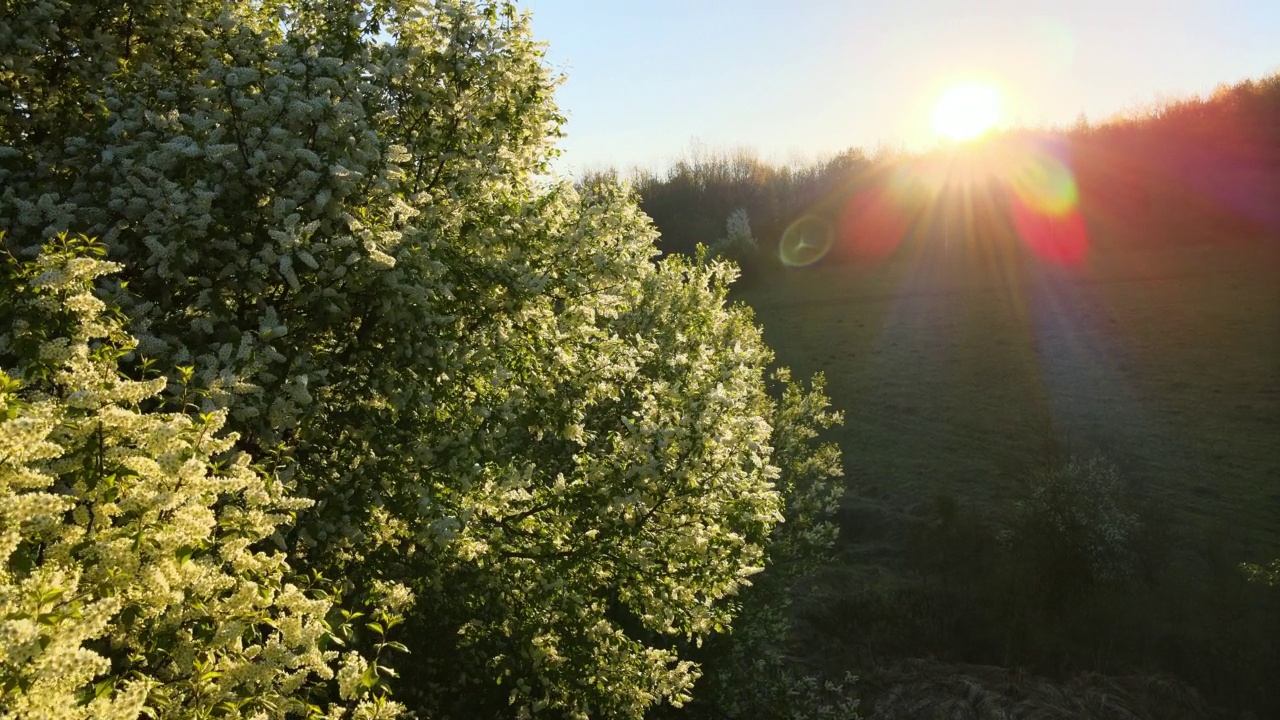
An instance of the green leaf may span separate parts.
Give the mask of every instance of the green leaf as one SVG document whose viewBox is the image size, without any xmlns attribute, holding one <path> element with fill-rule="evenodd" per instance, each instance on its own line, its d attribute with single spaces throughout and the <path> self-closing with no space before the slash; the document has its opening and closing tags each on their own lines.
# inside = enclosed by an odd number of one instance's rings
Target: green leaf
<svg viewBox="0 0 1280 720">
<path fill-rule="evenodd" d="M 94 698 L 102 698 L 108 696 L 114 691 L 118 681 L 117 677 L 110 677 L 99 682 L 94 685 Z"/>
</svg>

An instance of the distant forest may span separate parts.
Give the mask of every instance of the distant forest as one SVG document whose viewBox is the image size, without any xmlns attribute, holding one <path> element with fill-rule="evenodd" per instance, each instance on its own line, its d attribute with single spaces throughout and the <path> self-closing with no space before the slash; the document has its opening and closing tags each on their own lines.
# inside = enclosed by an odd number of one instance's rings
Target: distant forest
<svg viewBox="0 0 1280 720">
<path fill-rule="evenodd" d="M 893 232 L 927 230 L 930 212 L 902 213 L 899 218 L 877 213 L 874 199 L 893 192 L 900 206 L 929 210 L 930 199 L 919 184 L 948 161 L 947 153 L 992 152 L 1031 144 L 1060 158 L 1075 176 L 1082 212 L 1093 221 L 1120 216 L 1146 231 L 1127 235 L 1135 240 L 1166 236 L 1165 230 L 1184 227 L 1190 218 L 1244 235 L 1280 229 L 1280 74 L 1223 86 L 1210 95 L 1162 102 L 1135 113 L 1094 125 L 1082 119 L 1070 127 L 1051 130 L 1012 130 L 971 146 L 920 154 L 878 153 L 874 156 L 856 147 L 808 166 L 771 164 L 747 150 L 694 152 L 662 172 L 635 170 L 630 180 L 643 208 L 661 232 L 660 247 L 665 253 L 692 253 L 698 243 L 711 245 L 724 235 L 727 215 L 744 207 L 756 237 L 766 249 L 774 246 L 786 227 L 804 214 L 822 216 L 839 230 L 826 262 L 855 260 L 877 246 L 867 235 Z M 979 232 L 983 223 L 1004 221 L 1007 198 L 993 189 L 971 222 Z M 964 201 L 957 185 L 932 203 L 935 210 Z M 838 213 L 847 212 L 851 202 L 868 208 L 867 217 L 840 220 Z M 760 268 L 747 268 L 749 273 L 778 267 L 776 253 L 764 252 Z M 589 183 L 617 173 L 593 173 L 582 182 Z"/>
</svg>

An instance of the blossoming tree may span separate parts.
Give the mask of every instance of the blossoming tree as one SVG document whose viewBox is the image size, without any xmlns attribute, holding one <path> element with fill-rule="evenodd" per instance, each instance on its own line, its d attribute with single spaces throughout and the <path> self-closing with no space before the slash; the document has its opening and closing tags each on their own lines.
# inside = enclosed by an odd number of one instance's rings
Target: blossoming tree
<svg viewBox="0 0 1280 720">
<path fill-rule="evenodd" d="M 164 377 L 133 381 L 118 374 L 116 362 L 133 344 L 107 306 L 92 294 L 94 279 L 116 268 L 92 256 L 97 246 L 64 237 L 48 246 L 36 262 L 8 264 L 0 275 L 0 355 L 10 367 L 0 374 L 0 706 L 9 717 L 75 718 L 188 717 L 199 714 L 321 714 L 327 696 L 323 681 L 333 678 L 338 653 L 329 642 L 331 602 L 295 584 L 283 553 L 259 546 L 309 502 L 288 496 L 280 482 L 254 471 L 244 454 L 231 452 L 236 436 L 221 432 L 226 413 L 149 412 L 144 406 L 168 384 Z M 398 711 L 382 694 L 365 697 L 359 678 L 369 663 L 350 652 L 338 671 L 341 698 L 359 701 L 356 713 L 366 718 Z"/>
<path fill-rule="evenodd" d="M 606 186 L 582 193 L 543 180 L 560 118 L 551 100 L 554 84 L 524 19 L 506 2 L 383 0 L 102 0 L 89 12 L 73 0 L 44 0 L 13 6 L 0 33 L 0 221 L 15 256 L 33 258 L 46 237 L 71 230 L 100 238 L 122 270 L 97 291 L 117 297 L 137 344 L 119 359 L 137 381 L 152 367 L 169 374 L 161 397 L 171 410 L 198 398 L 200 411 L 225 422 L 271 484 L 310 501 L 274 534 L 292 566 L 340 583 L 345 603 L 411 603 L 400 629 L 346 608 L 351 673 L 392 685 L 396 699 L 437 718 L 536 713 L 637 717 L 656 702 L 683 703 L 700 670 L 680 649 L 730 625 L 738 592 L 762 566 L 770 531 L 789 506 L 776 481 L 790 470 L 773 459 L 779 433 L 806 431 L 810 421 L 778 423 L 763 377 L 771 358 L 747 310 L 726 305 L 729 264 L 654 259 L 652 226 L 623 193 Z M 361 666 L 390 648 L 409 652 Z"/>
</svg>

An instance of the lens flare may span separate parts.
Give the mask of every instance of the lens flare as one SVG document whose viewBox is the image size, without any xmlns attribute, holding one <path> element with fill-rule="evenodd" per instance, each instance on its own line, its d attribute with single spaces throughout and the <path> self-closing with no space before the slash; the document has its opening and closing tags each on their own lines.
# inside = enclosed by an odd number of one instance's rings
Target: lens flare
<svg viewBox="0 0 1280 720">
<path fill-rule="evenodd" d="M 892 254 L 907 233 L 909 226 L 908 218 L 889 188 L 882 185 L 855 191 L 842 208 L 838 219 L 837 230 L 841 251 L 856 259 L 869 260 L 880 260 Z"/>
<path fill-rule="evenodd" d="M 807 215 L 796 220 L 783 232 L 779 245 L 779 254 L 782 264 L 791 267 L 804 267 L 814 264 L 823 258 L 832 247 L 833 233 L 831 226 L 825 221 L 815 216 Z"/>
<path fill-rule="evenodd" d="M 1017 232 L 1026 245 L 1041 258 L 1064 265 L 1075 265 L 1085 258 L 1089 246 L 1087 228 L 1079 212 L 1073 211 L 1057 215 L 1043 213 L 1015 197 L 1012 208 L 1013 223 Z"/>
<path fill-rule="evenodd" d="M 1007 177 L 1008 186 L 1020 201 L 1040 212 L 1051 215 L 1062 215 L 1074 210 L 1078 206 L 1079 194 L 1073 174 L 1064 163 L 1046 151 L 1033 148 L 1022 154 L 1014 161 Z"/>
<path fill-rule="evenodd" d="M 1073 265 L 1083 260 L 1087 253 L 1089 244 L 1088 230 L 1079 209 L 1079 192 L 1073 173 L 1064 161 L 1055 156 L 1049 147 L 1032 146 L 1022 149 L 1011 162 L 1005 178 L 1005 185 L 1011 197 L 1011 211 L 1014 227 L 1025 244 L 1041 258 L 1064 265 Z"/>
</svg>

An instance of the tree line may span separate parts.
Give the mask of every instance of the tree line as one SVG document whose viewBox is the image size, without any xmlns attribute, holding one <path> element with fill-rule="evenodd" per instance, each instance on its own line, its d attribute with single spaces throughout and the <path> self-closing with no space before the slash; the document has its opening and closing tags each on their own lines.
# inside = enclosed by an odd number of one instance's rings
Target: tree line
<svg viewBox="0 0 1280 720">
<path fill-rule="evenodd" d="M 699 147 L 664 170 L 640 168 L 625 176 L 662 235 L 658 243 L 664 252 L 693 255 L 697 244 L 711 245 L 724 236 L 726 218 L 740 208 L 748 216 L 762 249 L 751 272 L 778 272 L 778 243 L 788 225 L 809 214 L 825 219 L 838 233 L 827 261 L 845 262 L 866 259 L 865 236 L 893 234 L 895 243 L 937 233 L 936 215 L 957 212 L 966 201 L 960 182 L 937 181 L 956 164 L 954 155 L 1043 153 L 1060 160 L 1072 173 L 1083 212 L 1092 223 L 1124 219 L 1127 237 L 1136 242 L 1162 241 L 1189 222 L 1247 234 L 1280 232 L 1280 216 L 1273 201 L 1280 164 L 1280 78 L 1279 74 L 1222 86 L 1209 95 L 1167 100 L 1097 124 L 1083 118 L 1064 128 L 1007 130 L 983 141 L 982 147 L 947 148 L 919 153 L 849 149 L 814 163 L 773 164 L 745 148 L 723 152 Z M 975 233 L 1004 233 L 1011 224 L 1008 194 L 984 189 L 987 218 L 980 218 Z M 850 218 L 849 205 L 892 204 L 889 218 L 862 211 L 863 218 Z M 591 173 L 581 181 L 587 185 L 602 178 L 619 179 L 618 172 Z"/>
</svg>

